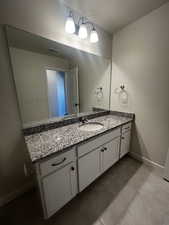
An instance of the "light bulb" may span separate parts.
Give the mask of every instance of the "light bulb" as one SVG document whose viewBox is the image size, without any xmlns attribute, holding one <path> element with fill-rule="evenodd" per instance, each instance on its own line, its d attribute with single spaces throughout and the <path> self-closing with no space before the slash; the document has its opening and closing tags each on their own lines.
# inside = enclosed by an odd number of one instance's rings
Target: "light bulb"
<svg viewBox="0 0 169 225">
<path fill-rule="evenodd" d="M 65 26 L 65 31 L 70 34 L 76 33 L 75 32 L 75 24 L 72 16 L 69 16 L 66 21 Z"/>
<path fill-rule="evenodd" d="M 98 39 L 98 35 L 95 29 L 93 29 L 90 34 L 90 41 L 91 43 L 95 43 L 98 42 L 99 38 Z"/>
<path fill-rule="evenodd" d="M 78 34 L 79 38 L 84 39 L 86 39 L 88 35 L 87 30 L 87 28 L 85 24 L 83 22 L 80 26 Z"/>
</svg>

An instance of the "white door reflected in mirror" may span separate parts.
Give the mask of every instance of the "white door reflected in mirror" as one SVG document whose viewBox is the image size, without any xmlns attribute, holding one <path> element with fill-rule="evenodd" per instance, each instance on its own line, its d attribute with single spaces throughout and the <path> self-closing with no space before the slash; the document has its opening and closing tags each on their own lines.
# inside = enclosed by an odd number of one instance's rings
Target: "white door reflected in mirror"
<svg viewBox="0 0 169 225">
<path fill-rule="evenodd" d="M 78 82 L 76 74 L 76 67 L 75 69 L 65 70 L 57 70 L 48 69 L 46 70 L 47 80 L 48 99 L 49 113 L 49 118 L 58 117 L 62 117 L 71 114 L 75 114 L 79 112 L 78 101 L 78 90 L 77 92 L 78 86 Z"/>
</svg>

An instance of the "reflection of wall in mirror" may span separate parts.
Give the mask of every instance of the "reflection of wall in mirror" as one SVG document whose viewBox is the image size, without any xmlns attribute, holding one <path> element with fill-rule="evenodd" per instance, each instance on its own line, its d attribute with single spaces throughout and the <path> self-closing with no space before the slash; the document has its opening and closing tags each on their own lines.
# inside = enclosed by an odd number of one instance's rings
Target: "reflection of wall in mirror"
<svg viewBox="0 0 169 225">
<path fill-rule="evenodd" d="M 91 111 L 93 107 L 108 109 L 109 105 L 110 72 L 110 60 L 83 52 L 74 50 L 72 52 L 71 61 L 64 58 L 42 54 L 20 49 L 10 48 L 11 55 L 18 98 L 22 120 L 24 124 L 26 123 L 43 120 L 51 117 L 51 113 L 49 109 L 47 80 L 46 71 L 48 69 L 65 71 L 65 82 L 66 108 L 65 113 L 58 114 L 60 117 L 64 114 L 73 114 L 78 112 Z M 96 96 L 95 92 L 98 87 L 102 87 L 103 93 L 103 97 L 99 101 Z"/>
<path fill-rule="evenodd" d="M 83 52 L 79 51 L 75 51 L 73 56 L 72 58 L 77 62 L 79 71 L 79 85 L 80 107 L 80 111 L 91 111 L 92 107 L 96 107 L 105 109 L 109 109 L 109 105 L 110 85 L 110 80 L 111 64 L 111 60 L 106 58 L 100 57 Z M 102 87 L 103 95 L 103 96 L 98 102 L 98 98 L 96 96 L 96 91 L 98 87 Z"/>
<path fill-rule="evenodd" d="M 55 56 L 44 55 L 37 53 L 29 51 L 21 50 L 23 49 L 10 48 L 11 58 L 13 67 L 14 77 L 16 85 L 17 93 L 20 109 L 22 119 L 23 123 L 34 121 L 39 121 L 45 119 L 49 117 L 48 105 L 47 86 L 46 73 L 45 68 L 49 67 L 56 68 L 58 67 L 66 70 L 69 69 L 69 62 L 64 59 L 55 57 Z"/>
</svg>

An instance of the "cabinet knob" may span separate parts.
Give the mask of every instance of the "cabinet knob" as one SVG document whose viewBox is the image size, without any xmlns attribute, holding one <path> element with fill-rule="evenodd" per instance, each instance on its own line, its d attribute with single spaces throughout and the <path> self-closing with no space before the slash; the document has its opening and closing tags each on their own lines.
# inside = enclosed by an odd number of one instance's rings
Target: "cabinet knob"
<svg viewBox="0 0 169 225">
<path fill-rule="evenodd" d="M 107 151 L 107 147 L 104 147 L 104 150 Z"/>
<path fill-rule="evenodd" d="M 72 166 L 71 169 L 73 171 L 76 169 Z"/>
<path fill-rule="evenodd" d="M 123 137 L 121 137 L 121 139 L 126 139 Z"/>
<path fill-rule="evenodd" d="M 105 149 L 103 148 L 102 147 L 101 152 L 104 152 Z"/>
</svg>

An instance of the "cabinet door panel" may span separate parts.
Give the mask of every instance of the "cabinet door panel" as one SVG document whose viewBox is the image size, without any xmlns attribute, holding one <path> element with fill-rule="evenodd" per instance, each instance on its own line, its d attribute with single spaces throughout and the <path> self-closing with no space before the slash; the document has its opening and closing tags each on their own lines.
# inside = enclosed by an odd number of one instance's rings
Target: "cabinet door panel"
<svg viewBox="0 0 169 225">
<path fill-rule="evenodd" d="M 77 192 L 77 184 L 76 167 L 75 163 L 72 163 L 62 168 L 50 175 L 44 178 L 42 182 L 43 184 L 44 199 L 46 204 L 47 215 L 48 217 L 57 211 L 75 196 Z M 71 169 L 76 168 L 73 170 Z"/>
<path fill-rule="evenodd" d="M 113 140 L 105 145 L 104 144 L 104 149 L 105 149 L 103 153 L 102 152 L 102 156 L 103 154 L 102 159 L 103 157 L 102 162 L 102 170 L 103 172 L 107 170 L 109 168 L 119 160 L 119 152 L 120 138 L 117 138 Z"/>
<path fill-rule="evenodd" d="M 121 158 L 126 154 L 129 152 L 130 143 L 130 139 L 131 133 L 130 131 L 128 132 L 127 132 L 123 134 L 122 133 L 121 142 L 120 157 Z"/>
<path fill-rule="evenodd" d="M 78 162 L 79 176 L 79 185 L 80 191 L 81 191 L 96 179 L 100 174 L 100 149 L 97 149 L 95 150 L 80 158 L 79 158 Z"/>
</svg>

